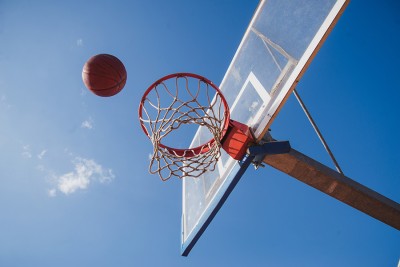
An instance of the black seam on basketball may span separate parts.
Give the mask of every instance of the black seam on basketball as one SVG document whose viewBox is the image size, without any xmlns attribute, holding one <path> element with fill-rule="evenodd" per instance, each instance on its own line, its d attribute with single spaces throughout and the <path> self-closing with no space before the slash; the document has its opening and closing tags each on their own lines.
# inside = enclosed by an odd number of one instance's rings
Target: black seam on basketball
<svg viewBox="0 0 400 267">
<path fill-rule="evenodd" d="M 99 64 L 96 64 L 96 67 L 93 67 L 87 70 L 83 70 L 84 73 L 89 73 L 87 74 L 94 73 L 101 74 L 105 76 L 106 76 L 110 74 L 110 69 L 103 66 Z M 115 78 L 115 75 L 111 75 L 109 76 L 114 76 Z"/>
<path fill-rule="evenodd" d="M 118 89 L 120 88 L 122 83 L 127 81 L 126 80 L 125 78 L 124 80 L 123 80 L 115 85 L 110 87 L 98 89 L 94 89 L 93 87 L 93 91 L 104 91 L 112 89 L 118 87 Z"/>
<path fill-rule="evenodd" d="M 104 76 L 100 74 L 91 73 L 87 75 L 90 76 L 95 76 L 109 79 L 109 81 L 115 83 L 111 86 L 107 87 L 106 88 L 102 87 L 91 86 L 93 90 L 105 90 L 121 85 L 124 80 L 118 80 L 112 79 L 114 78 L 104 77 Z M 125 78 L 125 82 L 126 80 Z"/>
<path fill-rule="evenodd" d="M 117 57 L 107 54 L 106 53 L 106 58 L 110 61 L 105 60 L 105 64 L 106 62 L 112 69 L 116 71 L 116 72 L 120 77 L 120 79 L 123 79 L 121 72 L 126 72 L 125 68 L 123 64 Z M 121 68 L 121 71 L 118 67 L 118 69 L 114 68 L 115 65 L 110 63 L 111 60 L 114 64 L 116 61 Z"/>
<path fill-rule="evenodd" d="M 123 67 L 123 63 L 117 58 L 113 56 L 106 54 L 104 54 L 105 56 L 104 60 L 102 61 L 106 64 L 118 75 L 120 79 L 124 79 L 123 78 L 121 74 L 119 69 L 118 71 L 114 66 L 111 61 L 115 61 L 122 65 Z M 124 72 L 126 73 L 126 69 Z M 125 69 L 124 66 L 123 69 Z"/>
<path fill-rule="evenodd" d="M 114 77 L 118 76 L 119 80 L 114 80 L 118 81 L 122 79 L 127 75 L 121 75 L 120 71 L 121 72 L 126 72 L 125 66 L 121 68 L 121 70 L 113 67 L 115 66 L 111 63 L 116 63 L 121 65 L 123 66 L 123 63 L 118 59 L 110 55 L 106 54 L 102 54 L 103 57 L 99 60 L 96 62 L 95 60 L 95 67 L 92 69 L 96 69 L 97 72 L 94 72 L 100 75 L 102 75 L 108 78 L 113 79 L 110 77 Z M 111 70 L 113 74 L 109 74 Z"/>
<path fill-rule="evenodd" d="M 119 76 L 119 79 L 121 79 L 121 74 L 115 75 L 110 74 L 110 68 L 106 68 L 106 67 L 99 64 L 98 65 L 97 63 L 96 68 L 97 71 L 90 70 L 88 71 L 82 71 L 85 73 L 90 75 L 94 75 L 101 76 L 117 81 L 119 81 L 112 77 Z M 114 73 L 115 71 L 115 69 L 111 69 L 113 70 Z"/>
<path fill-rule="evenodd" d="M 106 78 L 115 82 L 115 83 L 119 83 L 121 80 L 122 79 L 116 80 L 115 78 L 105 75 L 102 73 L 87 72 L 83 72 L 89 75 L 87 76 L 96 76 Z"/>
</svg>

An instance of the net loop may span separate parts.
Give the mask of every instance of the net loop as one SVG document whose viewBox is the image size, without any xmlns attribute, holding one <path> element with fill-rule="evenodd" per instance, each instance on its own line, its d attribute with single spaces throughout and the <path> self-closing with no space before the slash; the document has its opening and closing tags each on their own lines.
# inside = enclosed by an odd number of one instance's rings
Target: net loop
<svg viewBox="0 0 400 267">
<path fill-rule="evenodd" d="M 210 81 L 199 75 L 188 73 L 178 73 L 166 76 L 153 83 L 146 91 L 143 96 L 139 108 L 139 117 L 142 128 L 153 144 L 153 152 L 150 158 L 149 173 L 158 174 L 164 182 L 173 176 L 180 177 L 198 177 L 208 171 L 213 171 L 221 155 L 221 141 L 227 131 L 230 117 L 228 105 L 220 90 Z M 181 129 L 188 125 L 199 125 L 196 135 L 200 135 L 202 144 L 192 144 L 187 148 L 175 148 L 165 145 L 171 139 L 169 135 L 173 132 L 179 134 Z M 174 136 L 181 140 L 192 140 L 193 136 Z"/>
</svg>

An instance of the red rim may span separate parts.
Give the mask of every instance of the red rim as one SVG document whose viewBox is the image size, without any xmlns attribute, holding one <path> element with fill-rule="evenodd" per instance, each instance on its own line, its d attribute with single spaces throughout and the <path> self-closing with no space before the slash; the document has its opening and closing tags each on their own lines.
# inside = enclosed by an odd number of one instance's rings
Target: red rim
<svg viewBox="0 0 400 267">
<path fill-rule="evenodd" d="M 229 125 L 230 117 L 229 107 L 220 89 L 211 82 L 211 81 L 204 77 L 196 74 L 188 73 L 174 73 L 161 78 L 152 84 L 145 92 L 140 102 L 139 109 L 139 119 L 142 129 L 147 136 L 151 138 L 145 126 L 143 121 L 141 120 L 144 103 L 148 94 L 158 85 L 163 82 L 172 78 L 189 77 L 195 78 L 206 83 L 212 87 L 220 96 L 225 109 L 224 112 L 225 120 L 223 126 L 221 137 L 221 141 L 225 135 L 227 131 Z M 181 149 L 177 148 L 173 148 L 160 143 L 159 146 L 169 151 L 169 153 L 179 156 L 183 156 L 187 158 L 190 158 L 195 156 L 201 154 L 208 152 L 215 142 L 214 137 L 207 142 L 197 147 L 193 148 Z"/>
</svg>

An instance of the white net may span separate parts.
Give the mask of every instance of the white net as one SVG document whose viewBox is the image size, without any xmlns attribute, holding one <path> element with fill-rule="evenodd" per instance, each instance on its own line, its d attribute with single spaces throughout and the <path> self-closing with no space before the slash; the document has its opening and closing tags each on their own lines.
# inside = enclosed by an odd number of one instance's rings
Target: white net
<svg viewBox="0 0 400 267">
<path fill-rule="evenodd" d="M 146 92 L 142 100 L 139 111 L 142 128 L 149 137 L 154 147 L 153 153 L 150 160 L 149 172 L 153 174 L 157 173 L 164 182 L 173 176 L 180 177 L 198 177 L 205 172 L 214 170 L 217 162 L 220 157 L 221 140 L 229 118 L 229 112 L 225 100 L 219 91 L 211 82 L 200 76 L 192 74 L 174 74 L 166 77 L 153 84 Z M 204 143 L 198 146 L 192 145 L 189 149 L 175 148 L 165 143 L 175 139 L 168 135 L 173 132 L 180 135 L 175 140 L 187 139 L 192 141 L 192 136 L 181 136 L 186 134 L 182 129 L 190 125 L 206 129 L 209 137 Z"/>
</svg>

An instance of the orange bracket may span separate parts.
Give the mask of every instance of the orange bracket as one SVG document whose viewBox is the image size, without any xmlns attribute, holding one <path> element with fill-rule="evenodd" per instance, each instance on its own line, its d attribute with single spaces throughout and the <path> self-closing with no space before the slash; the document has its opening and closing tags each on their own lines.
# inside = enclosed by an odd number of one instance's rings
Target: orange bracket
<svg viewBox="0 0 400 267">
<path fill-rule="evenodd" d="M 251 132 L 250 127 L 242 123 L 230 119 L 229 126 L 227 132 L 222 140 L 222 148 L 233 158 L 237 160 L 242 160 L 242 159 L 246 153 L 247 149 L 251 143 L 255 141 Z"/>
</svg>

